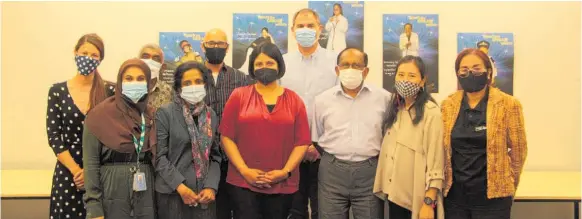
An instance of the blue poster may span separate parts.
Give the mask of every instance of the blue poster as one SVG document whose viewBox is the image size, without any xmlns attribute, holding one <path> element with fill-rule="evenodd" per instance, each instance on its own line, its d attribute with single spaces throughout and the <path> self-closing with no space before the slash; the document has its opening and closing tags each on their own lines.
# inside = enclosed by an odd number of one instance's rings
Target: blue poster
<svg viewBox="0 0 582 219">
<path fill-rule="evenodd" d="M 159 32 L 159 44 L 164 53 L 164 65 L 160 74 L 160 80 L 170 83 L 173 83 L 173 76 L 176 68 L 181 64 L 188 61 L 196 61 L 203 62 L 204 56 L 201 46 L 205 33 L 203 32 Z"/>
<path fill-rule="evenodd" d="M 335 51 L 338 53 L 347 47 L 357 48 L 363 50 L 364 36 L 364 1 L 309 1 L 307 6 L 318 13 L 323 30 L 319 40 L 320 45 L 324 48 Z"/>
<path fill-rule="evenodd" d="M 272 43 L 278 46 L 282 54 L 287 53 L 288 47 L 288 14 L 234 14 L 233 16 L 233 60 L 232 67 L 240 70 L 244 72 L 248 72 L 248 59 L 253 50 L 264 43 Z"/>
<path fill-rule="evenodd" d="M 492 83 L 502 91 L 513 96 L 514 57 L 514 39 L 512 33 L 458 33 L 458 52 L 460 52 L 464 49 L 469 48 L 476 48 L 488 54 L 492 63 L 493 71 L 493 79 Z"/>
<path fill-rule="evenodd" d="M 409 55 L 421 57 L 425 65 L 425 70 L 427 79 L 425 87 L 429 92 L 438 93 L 438 27 L 439 23 L 437 14 L 416 15 L 402 14 L 384 14 L 383 19 L 383 87 L 393 93 L 394 80 L 398 61 L 403 57 Z"/>
</svg>

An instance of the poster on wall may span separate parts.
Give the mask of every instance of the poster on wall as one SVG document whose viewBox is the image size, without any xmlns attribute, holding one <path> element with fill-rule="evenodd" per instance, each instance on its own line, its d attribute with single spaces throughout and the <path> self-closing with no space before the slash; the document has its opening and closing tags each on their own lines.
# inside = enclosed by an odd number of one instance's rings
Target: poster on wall
<svg viewBox="0 0 582 219">
<path fill-rule="evenodd" d="M 513 33 L 458 33 L 457 39 L 458 45 L 458 52 L 460 52 L 464 49 L 469 48 L 476 48 L 486 53 L 490 58 L 493 69 L 493 79 L 492 84 L 507 94 L 513 95 L 514 57 L 514 42 Z M 460 86 L 457 88 L 461 89 Z"/>
<path fill-rule="evenodd" d="M 320 21 L 324 28 L 319 40 L 321 47 L 335 51 L 338 53 L 347 47 L 357 48 L 363 50 L 364 32 L 364 1 L 309 1 L 307 6 L 317 12 L 320 18 Z"/>
<path fill-rule="evenodd" d="M 280 49 L 282 54 L 287 53 L 288 47 L 288 14 L 243 14 L 235 13 L 233 16 L 233 59 L 232 67 L 240 70 L 246 73 L 248 70 L 248 59 L 253 50 L 262 44 L 269 42 L 275 44 Z"/>
<path fill-rule="evenodd" d="M 196 61 L 203 62 L 204 58 L 204 55 L 200 45 L 203 40 L 205 33 L 203 32 L 159 32 L 159 44 L 164 53 L 164 65 L 160 74 L 160 80 L 169 83 L 173 83 L 173 76 L 176 68 L 182 63 L 190 61 Z"/>
<path fill-rule="evenodd" d="M 394 80 L 396 72 L 396 65 L 401 58 L 408 55 L 418 56 L 424 61 L 427 79 L 425 88 L 432 93 L 438 93 L 438 27 L 439 23 L 437 14 L 383 14 L 383 87 L 389 91 L 394 93 Z"/>
</svg>

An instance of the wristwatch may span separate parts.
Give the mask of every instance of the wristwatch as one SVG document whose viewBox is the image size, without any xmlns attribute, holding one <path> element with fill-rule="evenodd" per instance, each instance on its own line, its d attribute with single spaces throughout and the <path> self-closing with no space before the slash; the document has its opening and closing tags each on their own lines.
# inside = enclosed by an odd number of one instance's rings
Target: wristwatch
<svg viewBox="0 0 582 219">
<path fill-rule="evenodd" d="M 290 178 L 292 174 L 291 173 L 290 171 L 287 171 L 287 178 Z"/>
<path fill-rule="evenodd" d="M 433 207 L 431 208 L 435 208 L 436 201 L 432 199 L 429 197 L 425 197 L 424 199 L 424 203 L 427 205 Z"/>
</svg>

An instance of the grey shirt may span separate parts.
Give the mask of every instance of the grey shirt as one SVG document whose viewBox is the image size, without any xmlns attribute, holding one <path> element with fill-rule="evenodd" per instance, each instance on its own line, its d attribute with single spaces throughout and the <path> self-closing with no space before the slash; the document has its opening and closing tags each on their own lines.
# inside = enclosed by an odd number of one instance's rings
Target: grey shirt
<svg viewBox="0 0 582 219">
<path fill-rule="evenodd" d="M 175 192 L 176 188 L 183 183 L 189 188 L 196 192 L 198 187 L 203 188 L 211 188 L 218 192 L 218 188 L 220 177 L 220 164 L 222 160 L 217 138 L 216 134 L 218 125 L 218 119 L 214 111 L 211 111 L 212 129 L 214 138 L 209 157 L 209 168 L 203 185 L 197 185 L 196 178 L 196 171 L 193 164 L 192 148 L 191 143 L 183 113 L 182 107 L 173 102 L 159 108 L 156 114 L 157 142 L 155 190 L 158 192 L 167 194 Z"/>
</svg>

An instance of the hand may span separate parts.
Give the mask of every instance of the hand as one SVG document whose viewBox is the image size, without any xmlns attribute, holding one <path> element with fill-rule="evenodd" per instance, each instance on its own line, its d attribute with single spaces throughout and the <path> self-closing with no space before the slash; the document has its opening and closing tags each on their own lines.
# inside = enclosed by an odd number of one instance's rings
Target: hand
<svg viewBox="0 0 582 219">
<path fill-rule="evenodd" d="M 257 169 L 252 169 L 248 168 L 241 171 L 241 174 L 243 177 L 249 184 L 258 188 L 270 188 L 270 185 L 266 182 L 260 179 L 260 177 L 265 175 L 265 172 Z"/>
<path fill-rule="evenodd" d="M 307 150 L 306 154 L 304 158 L 304 160 L 311 161 L 311 162 L 315 161 L 320 158 L 320 155 L 316 148 L 312 145 L 310 145 Z"/>
<path fill-rule="evenodd" d="M 334 17 L 336 16 L 332 16 L 330 19 L 331 22 L 334 22 L 336 18 Z"/>
<path fill-rule="evenodd" d="M 82 190 L 84 187 L 84 170 L 82 169 L 78 169 L 80 170 L 75 170 L 77 171 L 73 173 L 73 178 L 75 186 L 76 184 L 77 189 Z"/>
<path fill-rule="evenodd" d="M 411 42 L 408 42 L 406 45 L 406 47 L 410 47 L 411 46 Z"/>
<path fill-rule="evenodd" d="M 434 210 L 432 206 L 427 205 L 423 203 L 421 208 L 420 211 L 419 215 L 419 219 L 434 219 Z"/>
<path fill-rule="evenodd" d="M 183 184 L 180 184 L 177 189 L 177 191 L 180 195 L 184 203 L 184 204 L 192 206 L 193 205 L 197 205 L 199 197 L 195 194 L 196 193 Z"/>
<path fill-rule="evenodd" d="M 267 172 L 263 177 L 262 175 L 261 179 L 271 184 L 279 183 L 279 182 L 284 180 L 288 178 L 288 172 L 283 170 L 272 170 L 274 171 Z"/>
<path fill-rule="evenodd" d="M 204 204 L 208 204 L 214 201 L 215 201 L 215 193 L 214 189 L 210 188 L 205 188 L 199 193 L 198 198 L 199 196 L 198 202 Z"/>
<path fill-rule="evenodd" d="M 104 216 L 100 216 L 102 217 L 91 218 L 94 219 L 104 219 Z"/>
</svg>

